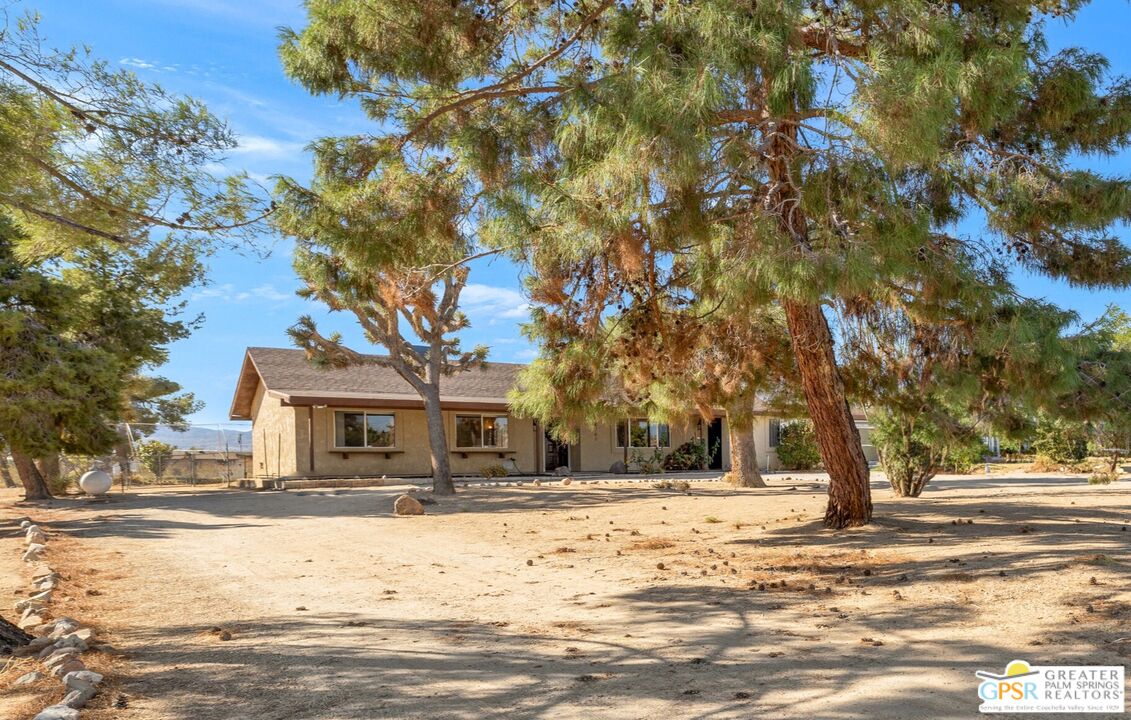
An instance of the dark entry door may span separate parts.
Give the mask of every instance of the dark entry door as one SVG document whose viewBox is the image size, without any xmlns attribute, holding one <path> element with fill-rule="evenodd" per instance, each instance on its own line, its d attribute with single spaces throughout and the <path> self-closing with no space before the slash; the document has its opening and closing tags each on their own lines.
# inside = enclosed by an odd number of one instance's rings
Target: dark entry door
<svg viewBox="0 0 1131 720">
<path fill-rule="evenodd" d="M 569 467 L 569 446 L 554 439 L 548 434 L 545 435 L 545 472 L 552 472 L 559 467 L 564 466 Z"/>
<path fill-rule="evenodd" d="M 722 459 L 722 418 L 715 418 L 707 425 L 707 436 L 708 468 L 712 470 L 721 470 L 723 466 Z"/>
</svg>

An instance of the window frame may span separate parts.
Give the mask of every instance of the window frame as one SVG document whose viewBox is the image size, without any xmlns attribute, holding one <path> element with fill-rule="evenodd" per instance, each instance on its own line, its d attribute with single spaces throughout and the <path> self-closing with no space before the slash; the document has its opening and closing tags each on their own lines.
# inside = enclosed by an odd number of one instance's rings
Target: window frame
<svg viewBox="0 0 1131 720">
<path fill-rule="evenodd" d="M 775 449 L 780 446 L 780 435 L 783 422 L 781 418 L 770 418 L 768 423 L 767 446 L 768 449 Z"/>
<path fill-rule="evenodd" d="M 399 449 L 399 434 L 396 427 L 400 424 L 399 414 L 395 411 L 385 410 L 357 409 L 346 408 L 342 409 L 335 408 L 330 411 L 329 418 L 331 443 L 331 452 L 363 452 L 367 451 L 382 452 L 387 452 Z M 379 446 L 366 444 L 359 446 L 346 446 L 338 444 L 339 440 L 337 433 L 337 418 L 339 414 L 346 415 L 362 415 L 362 431 L 364 440 L 368 444 L 369 416 L 391 417 L 393 423 L 392 444 L 387 446 Z"/>
<path fill-rule="evenodd" d="M 631 450 L 652 449 L 671 449 L 671 428 L 670 423 L 654 422 L 645 417 L 631 417 L 617 421 L 613 428 L 613 443 L 614 449 L 621 450 L 626 449 L 624 445 L 620 444 L 620 429 L 623 424 L 625 428 L 626 439 L 629 444 L 627 449 Z M 631 445 L 632 439 L 630 429 L 631 423 L 647 423 L 647 440 L 648 444 L 640 446 Z M 666 427 L 667 445 L 660 445 L 661 427 Z"/>
<path fill-rule="evenodd" d="M 451 440 L 454 450 L 463 452 L 470 451 L 488 451 L 492 452 L 510 450 L 510 417 L 508 412 L 452 412 L 452 427 Z M 466 446 L 460 445 L 458 428 L 460 418 L 477 418 L 479 422 L 479 445 Z M 506 429 L 506 443 L 501 445 L 485 445 L 485 436 L 488 431 L 486 421 L 489 417 L 497 422 L 499 418 L 503 418 Z M 495 431 L 497 435 L 497 424 Z"/>
</svg>

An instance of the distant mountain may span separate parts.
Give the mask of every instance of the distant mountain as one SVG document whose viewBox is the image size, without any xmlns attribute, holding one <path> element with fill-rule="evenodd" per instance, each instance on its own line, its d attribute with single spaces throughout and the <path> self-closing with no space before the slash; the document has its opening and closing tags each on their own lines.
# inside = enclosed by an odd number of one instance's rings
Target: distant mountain
<svg viewBox="0 0 1131 720">
<path fill-rule="evenodd" d="M 162 425 L 148 435 L 138 426 L 134 427 L 134 441 L 158 440 L 181 450 L 227 451 L 234 452 L 244 451 L 250 453 L 252 438 L 250 430 L 244 431 L 226 428 L 212 428 L 204 426 L 190 426 L 183 431 Z"/>
</svg>

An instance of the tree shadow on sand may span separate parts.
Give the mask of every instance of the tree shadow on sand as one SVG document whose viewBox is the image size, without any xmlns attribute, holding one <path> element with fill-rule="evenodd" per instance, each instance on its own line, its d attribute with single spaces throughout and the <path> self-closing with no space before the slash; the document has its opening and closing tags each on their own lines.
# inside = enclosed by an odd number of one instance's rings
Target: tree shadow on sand
<svg viewBox="0 0 1131 720">
<path fill-rule="evenodd" d="M 206 720 L 231 717 L 234 702 L 241 715 L 265 720 L 289 718 L 453 718 L 634 717 L 719 718 L 794 716 L 798 696 L 822 718 L 908 718 L 905 693 L 877 694 L 869 687 L 892 677 L 904 678 L 923 717 L 964 717 L 976 714 L 974 669 L 997 667 L 1014 649 L 989 639 L 962 639 L 924 644 L 903 643 L 889 630 L 884 647 L 862 646 L 858 641 L 827 643 L 814 633 L 781 633 L 782 617 L 774 617 L 773 602 L 731 590 L 672 586 L 624 594 L 619 599 L 642 618 L 632 626 L 640 636 L 651 623 L 712 627 L 686 641 L 644 643 L 629 636 L 618 642 L 559 636 L 471 622 L 425 620 L 392 622 L 364 613 L 302 618 L 274 618 L 235 627 L 233 642 L 213 642 L 206 626 L 166 627 L 156 634 L 133 633 L 140 671 L 122 690 L 165 699 L 173 706 L 175 718 Z M 958 622 L 966 610 L 951 603 L 918 614 L 917 625 Z M 964 682 L 934 686 L 930 679 L 947 672 Z M 866 632 L 869 618 L 859 619 Z"/>
</svg>

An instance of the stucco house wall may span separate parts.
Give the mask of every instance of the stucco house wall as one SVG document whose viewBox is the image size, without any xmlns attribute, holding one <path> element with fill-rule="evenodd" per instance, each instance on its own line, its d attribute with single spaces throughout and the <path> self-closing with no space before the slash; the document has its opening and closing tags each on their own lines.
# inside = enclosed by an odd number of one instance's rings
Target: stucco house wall
<svg viewBox="0 0 1131 720">
<path fill-rule="evenodd" d="M 255 476 L 280 477 L 295 475 L 298 470 L 297 451 L 298 439 L 295 419 L 297 412 L 297 408 L 282 406 L 281 401 L 266 392 L 264 387 L 261 383 L 256 391 L 252 406 L 253 425 L 252 440 L 252 472 Z"/>
</svg>

